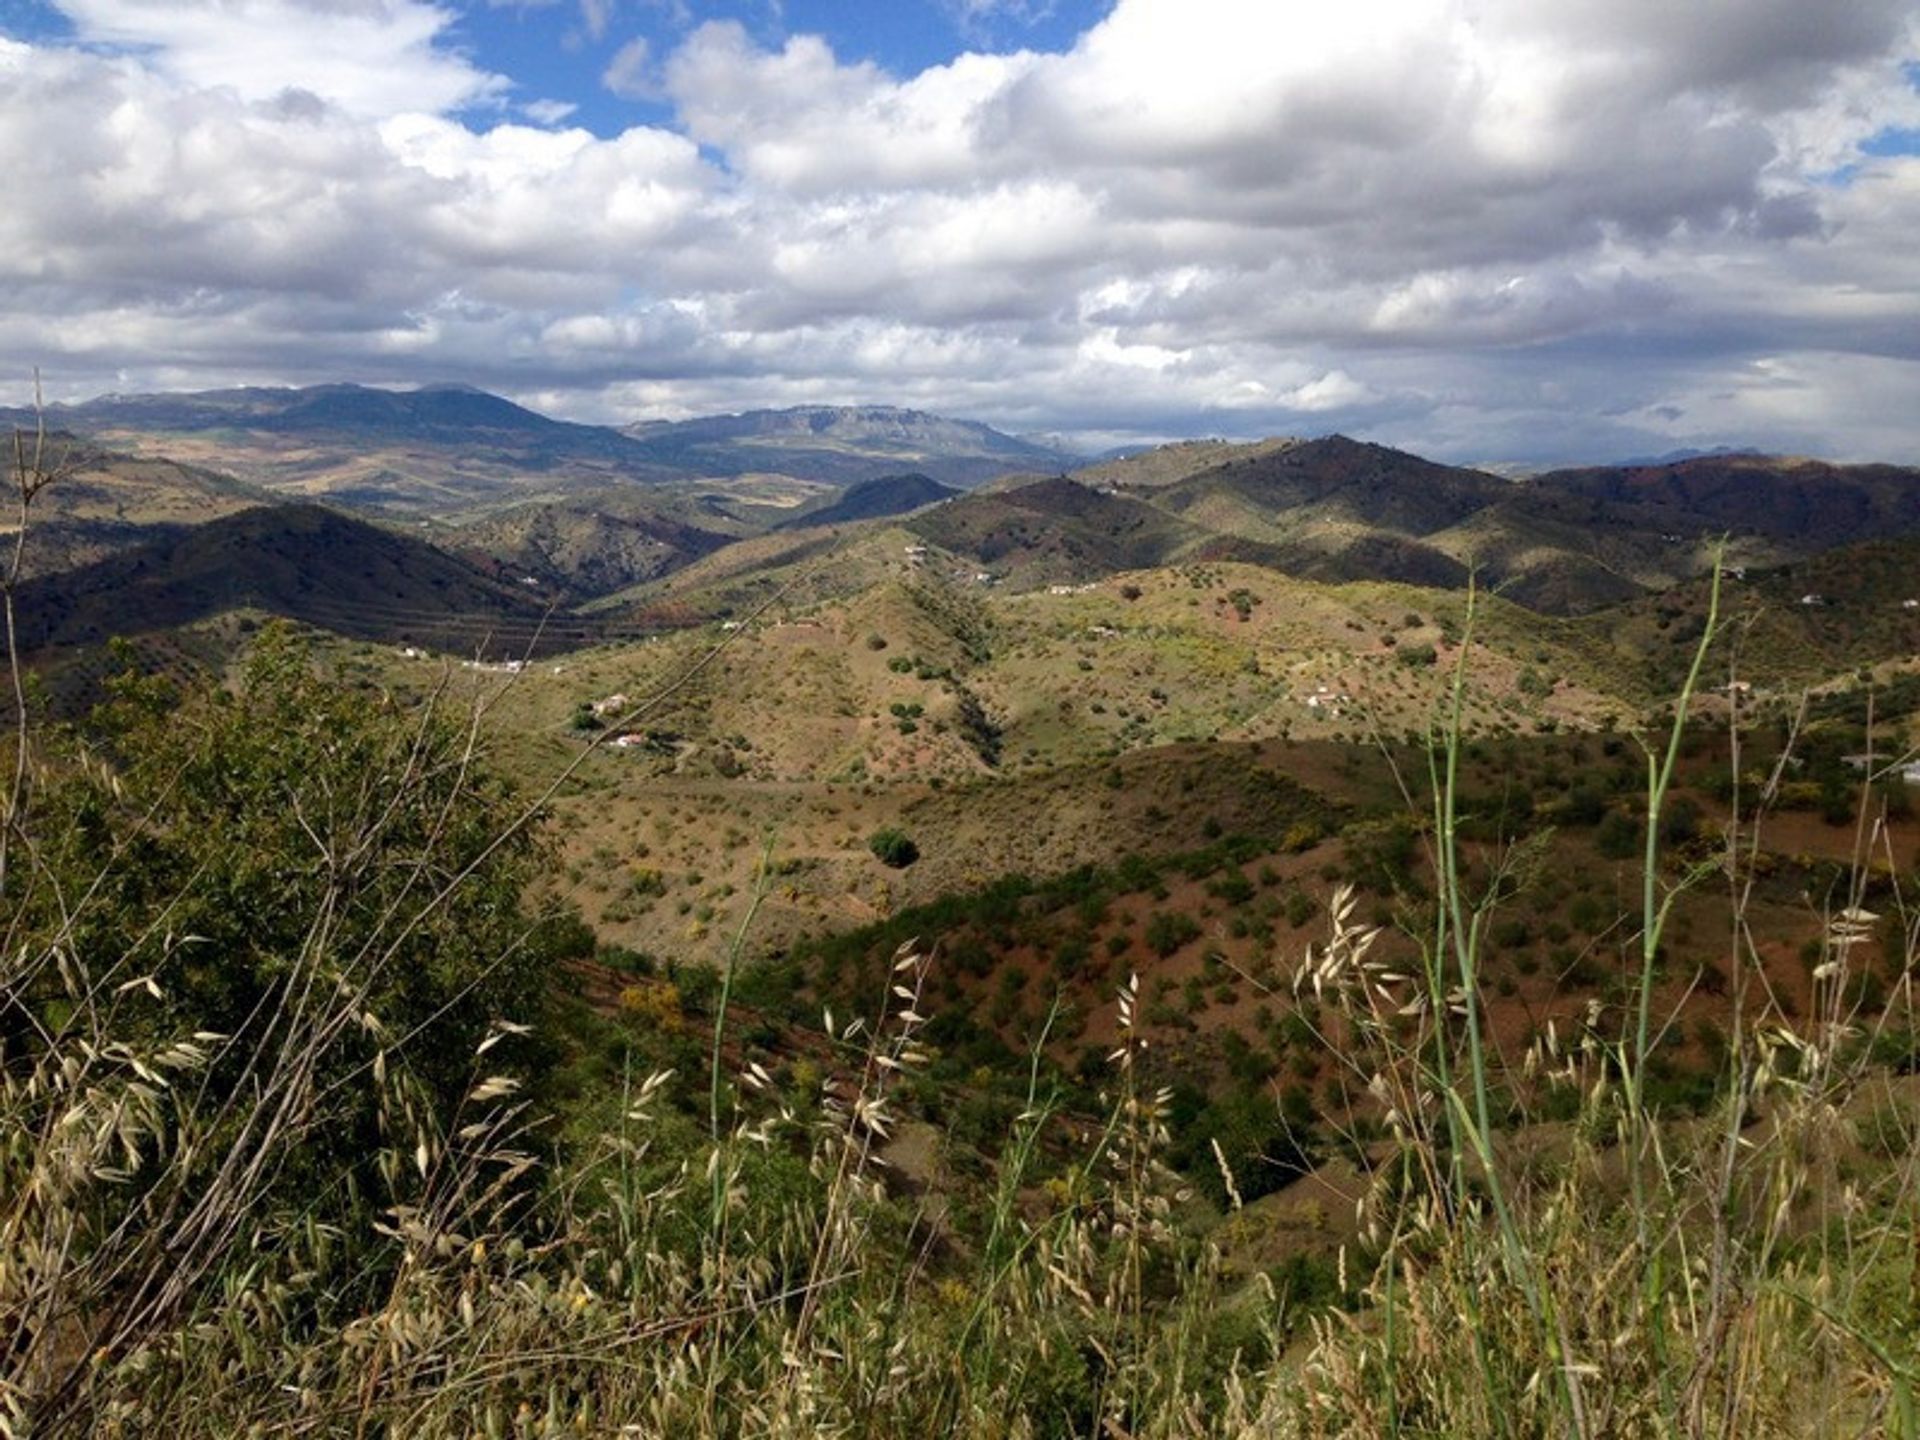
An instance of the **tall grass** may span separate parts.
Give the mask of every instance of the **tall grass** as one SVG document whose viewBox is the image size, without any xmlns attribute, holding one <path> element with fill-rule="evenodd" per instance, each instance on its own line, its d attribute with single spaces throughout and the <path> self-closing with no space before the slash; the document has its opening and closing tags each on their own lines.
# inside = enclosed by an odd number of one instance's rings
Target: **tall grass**
<svg viewBox="0 0 1920 1440">
<path fill-rule="evenodd" d="M 1493 859 L 1484 888 L 1469 892 L 1457 829 L 1459 710 L 1433 746 L 1435 920 L 1419 974 L 1395 974 L 1368 958 L 1372 935 L 1351 926 L 1351 901 L 1335 907 L 1333 939 L 1302 975 L 1342 1016 L 1345 1058 L 1384 1105 L 1397 1142 L 1387 1173 L 1396 1183 L 1367 1197 L 1378 1246 L 1366 1310 L 1321 1321 L 1314 1350 L 1281 1388 L 1287 1425 L 1312 1434 L 1630 1435 L 1914 1434 L 1916 1205 L 1910 1107 L 1879 1110 L 1900 1138 L 1866 1164 L 1851 1141 L 1861 1118 L 1904 1097 L 1874 1059 L 1874 1037 L 1911 1024 L 1912 947 L 1890 959 L 1900 981 L 1891 1007 L 1868 1014 L 1853 995 L 1872 916 L 1862 908 L 1865 863 L 1826 917 L 1813 1013 L 1796 1021 L 1772 997 L 1747 911 L 1758 863 L 1757 829 L 1781 775 L 1777 769 L 1754 816 L 1734 812 L 1720 857 L 1706 865 L 1669 862 L 1658 842 L 1686 723 L 1719 632 L 1717 576 L 1708 621 L 1663 741 L 1649 740 L 1636 982 L 1617 1010 L 1591 1002 L 1585 1022 L 1566 1034 L 1552 1026 L 1495 1081 L 1481 999 L 1482 943 L 1511 876 L 1527 867 L 1523 843 Z M 1680 1012 L 1658 1013 L 1663 932 L 1679 895 L 1718 872 L 1732 895 L 1735 1019 L 1715 1111 L 1701 1122 L 1659 1113 L 1648 1092 L 1650 1063 Z M 1540 1125 L 1538 1102 L 1560 1088 L 1580 1097 L 1567 1123 Z M 1862 833 L 1885 838 L 1863 809 Z"/>
<path fill-rule="evenodd" d="M 78 890 L 36 860 L 61 842 L 32 811 L 33 737 L 17 736 L 0 992 L 0 1435 L 651 1436 L 1718 1436 L 1916 1433 L 1916 1114 L 1878 1059 L 1911 1016 L 1911 953 L 1901 956 L 1893 1006 L 1866 1011 L 1854 983 L 1869 927 L 1864 877 L 1831 901 L 1812 1012 L 1791 1018 L 1772 1002 L 1747 911 L 1765 813 L 1736 815 L 1714 865 L 1674 867 L 1656 839 L 1689 711 L 1720 631 L 1710 622 L 1664 739 L 1650 741 L 1637 979 L 1624 1000 L 1503 1054 L 1486 1015 L 1483 954 L 1491 920 L 1530 868 L 1528 841 L 1501 850 L 1476 889 L 1459 832 L 1461 717 L 1470 631 L 1430 751 L 1432 906 L 1419 914 L 1417 966 L 1389 968 L 1348 892 L 1331 906 L 1329 936 L 1295 965 L 1295 989 L 1319 998 L 1330 1046 L 1385 1123 L 1386 1140 L 1366 1146 L 1360 1240 L 1339 1257 L 1357 1304 L 1312 1312 L 1269 1276 L 1230 1274 L 1213 1236 L 1193 1231 L 1184 1181 L 1168 1168 L 1170 1095 L 1139 1026 L 1139 980 L 1122 987 L 1102 1112 L 1070 1114 L 1037 1042 L 979 1224 L 966 1232 L 888 1182 L 887 1154 L 927 1060 L 927 993 L 938 937 L 897 950 L 866 1016 L 822 1016 L 819 1066 L 729 1069 L 730 961 L 699 1074 L 628 1073 L 603 1127 L 584 1144 L 557 1144 L 507 1056 L 526 1035 L 514 1015 L 483 1028 L 450 1097 L 415 1060 L 436 1021 L 401 1031 L 373 1007 L 384 962 L 477 871 L 391 850 L 399 795 L 454 811 L 478 777 L 472 741 L 447 752 L 421 727 L 347 830 L 316 838 L 328 875 L 258 1012 L 219 1032 L 140 1009 L 161 986 L 151 960 L 196 943 L 168 926 L 194 875 L 129 926 L 88 928 L 123 852 Z M 1701 1120 L 1660 1113 L 1647 1076 L 1664 1034 L 1661 931 L 1678 891 L 1719 876 L 1736 902 L 1729 946 L 1738 1005 L 1715 1110 Z M 367 856 L 415 867 L 432 882 L 400 889 L 369 934 L 343 930 Z M 1215 1146 L 1233 1224 L 1259 1224 Z M 365 1115 L 368 1152 L 320 1142 Z M 1862 852 L 1883 837 L 1863 811 Z"/>
</svg>

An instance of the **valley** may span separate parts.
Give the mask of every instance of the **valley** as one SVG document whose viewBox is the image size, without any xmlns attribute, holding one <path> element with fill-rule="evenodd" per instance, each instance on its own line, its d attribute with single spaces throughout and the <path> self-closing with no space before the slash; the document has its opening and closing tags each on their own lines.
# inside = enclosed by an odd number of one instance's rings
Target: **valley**
<svg viewBox="0 0 1920 1440">
<path fill-rule="evenodd" d="M 1342 439 L 1178 444 L 1047 478 L 1017 470 L 967 491 L 920 473 L 829 481 L 915 452 L 931 472 L 1031 462 L 1034 448 L 978 427 L 877 408 L 596 432 L 458 388 L 399 393 L 333 388 L 107 400 L 52 416 L 103 426 L 40 506 L 18 605 L 21 640 L 55 702 L 73 714 L 99 698 L 116 636 L 160 664 L 217 680 L 269 617 L 305 626 L 341 678 L 407 705 L 435 695 L 483 710 L 487 744 L 528 788 L 575 764 L 553 805 L 564 893 L 610 944 L 715 964 L 760 889 L 748 950 L 761 954 L 1015 874 L 1063 873 L 1123 850 L 1170 856 L 1202 844 L 1201 823 L 1273 838 L 1254 775 L 1304 787 L 1304 809 L 1352 805 L 1336 775 L 1423 741 L 1455 696 L 1465 735 L 1552 746 L 1565 736 L 1635 733 L 1679 682 L 1700 629 L 1713 547 L 1726 532 L 1724 595 L 1745 706 L 1772 716 L 1833 687 L 1894 686 L 1920 645 L 1920 609 L 1904 591 L 1920 536 L 1920 476 L 1892 469 L 1718 455 L 1659 468 L 1560 472 L 1517 482 Z M 396 436 L 477 454 L 508 432 L 567 456 L 616 454 L 636 437 L 713 475 L 632 474 L 621 486 L 536 466 L 532 498 L 421 515 L 414 481 L 321 492 L 374 508 L 287 503 L 310 487 L 275 472 L 271 488 L 98 448 L 140 430 L 142 450 L 189 436 L 245 473 L 252 444 L 233 426 L 294 445 L 378 448 Z M 890 825 L 914 835 L 921 858 L 899 871 L 874 861 L 867 836 Z M 1911 743 L 1910 717 L 1881 717 L 1890 745 Z M 1404 796 L 1374 793 L 1365 814 L 1404 810 Z M 775 888 L 757 880 L 764 850 L 783 870 Z M 779 450 L 793 473 L 751 469 Z"/>
<path fill-rule="evenodd" d="M 613 430 L 563 426 L 464 390 L 387 398 L 352 389 L 87 405 L 57 418 L 101 427 L 60 441 L 73 462 L 31 510 L 15 614 L 36 723 L 102 733 L 151 707 L 242 704 L 263 656 L 392 724 L 449 723 L 529 819 L 527 899 L 554 927 L 552 1100 L 567 1150 L 593 1144 L 636 1064 L 691 1075 L 718 1064 L 825 1099 L 854 1063 L 832 1016 L 862 1016 L 912 953 L 924 1068 L 876 1153 L 937 1268 L 965 1270 L 993 1204 L 1071 1216 L 1072 1148 L 1102 1110 L 1116 1053 L 1156 1092 L 1181 1231 L 1217 1246 L 1228 1268 L 1311 1286 L 1320 1306 L 1359 1303 L 1336 1279 L 1348 1248 L 1370 1243 L 1354 1206 L 1375 1191 L 1409 1123 L 1391 1086 L 1354 1057 L 1435 1034 L 1428 966 L 1450 902 L 1470 896 L 1476 1018 L 1509 1163 L 1566 1153 L 1589 1106 L 1541 1072 L 1626 1046 L 1637 1003 L 1659 1019 L 1640 1102 L 1678 1137 L 1723 1101 L 1728 1059 L 1750 1027 L 1846 1013 L 1849 1053 L 1885 1079 L 1912 1068 L 1912 1034 L 1894 1022 L 1915 946 L 1907 896 L 1920 852 L 1906 766 L 1920 749 L 1920 472 L 1736 455 L 1509 479 L 1343 438 L 1187 443 L 1084 464 L 971 426 L 877 408 Z M 1698 662 L 1650 852 L 1643 790 Z M 1370 1017 L 1321 972 L 1346 948 L 1366 952 Z M 1018 1172 L 1007 1148 L 1044 1076 L 1049 1117 Z M 1641 949 L 1646 875 L 1670 898 L 1655 955 Z M 722 1099 L 676 1081 L 679 1124 Z M 1807 1200 L 1794 1224 L 1825 1224 L 1827 1200 Z"/>
</svg>

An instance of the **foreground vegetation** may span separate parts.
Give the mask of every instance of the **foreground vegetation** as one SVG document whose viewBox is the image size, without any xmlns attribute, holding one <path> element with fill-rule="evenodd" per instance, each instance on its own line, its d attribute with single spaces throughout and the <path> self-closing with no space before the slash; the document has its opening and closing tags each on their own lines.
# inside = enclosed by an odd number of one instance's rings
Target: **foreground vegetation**
<svg viewBox="0 0 1920 1440">
<path fill-rule="evenodd" d="M 1883 831 L 1864 805 L 1852 878 L 1811 900 L 1821 919 L 1810 1006 L 1779 1006 L 1745 915 L 1760 855 L 1753 841 L 1786 763 L 1711 844 L 1664 850 L 1687 703 L 1716 630 L 1711 608 L 1671 726 L 1649 738 L 1633 980 L 1519 1047 L 1502 1047 L 1489 1018 L 1488 947 L 1540 844 L 1499 834 L 1467 864 L 1459 771 L 1467 634 L 1409 834 L 1424 873 L 1397 959 L 1343 888 L 1305 953 L 1276 953 L 1269 986 L 1363 1098 L 1309 1135 L 1279 1104 L 1211 1116 L 1200 1148 L 1144 1031 L 1140 981 L 1117 975 L 1108 1048 L 1071 1070 L 1052 1059 L 1049 1012 L 1025 1060 L 963 1067 L 941 1024 L 942 935 L 903 937 L 849 1010 L 816 973 L 776 987 L 745 966 L 661 977 L 609 970 L 576 918 L 535 901 L 543 804 L 490 778 L 477 716 L 389 704 L 336 687 L 286 635 L 269 631 L 232 689 L 186 695 L 130 673 L 88 725 L 35 731 L 19 692 L 0 868 L 0 1421 L 4 1434 L 1280 1436 L 1914 1434 L 1920 1278 L 1910 980 L 1915 948 L 1899 872 L 1869 863 Z M 1728 891 L 1730 1019 L 1699 1114 L 1679 1114 L 1655 1084 L 1668 1035 L 1663 940 L 1680 895 L 1708 884 Z M 1328 1256 L 1249 1266 L 1242 1245 L 1264 1201 L 1339 1145 L 1358 1182 L 1352 1227 Z"/>
</svg>

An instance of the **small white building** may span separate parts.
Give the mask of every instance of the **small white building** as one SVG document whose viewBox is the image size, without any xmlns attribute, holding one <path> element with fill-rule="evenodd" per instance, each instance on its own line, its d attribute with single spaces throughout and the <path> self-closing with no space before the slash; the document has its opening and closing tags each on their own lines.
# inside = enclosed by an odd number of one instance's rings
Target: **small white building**
<svg viewBox="0 0 1920 1440">
<path fill-rule="evenodd" d="M 1886 762 L 1877 757 L 1870 758 L 1863 755 L 1849 755 L 1843 757 L 1844 763 L 1854 770 L 1865 772 L 1871 770 L 1871 777 L 1877 779 L 1899 778 L 1907 784 L 1920 786 L 1920 759 L 1908 759 L 1892 762 Z"/>
</svg>

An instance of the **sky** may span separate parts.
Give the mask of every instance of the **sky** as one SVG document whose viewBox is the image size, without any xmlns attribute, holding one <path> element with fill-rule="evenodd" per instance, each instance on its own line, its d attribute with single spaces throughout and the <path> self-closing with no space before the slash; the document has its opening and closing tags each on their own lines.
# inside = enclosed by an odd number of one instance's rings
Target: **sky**
<svg viewBox="0 0 1920 1440">
<path fill-rule="evenodd" d="M 1908 0 L 408 0 L 0 0 L 0 404 L 23 400 L 37 365 L 50 398 L 253 383 L 476 384 L 564 418 L 613 423 L 812 403 L 896 403 L 1099 447 L 1187 436 L 1348 433 L 1455 461 L 1524 465 L 1608 460 L 1724 445 L 1842 458 L 1920 462 L 1920 5 Z"/>
</svg>

